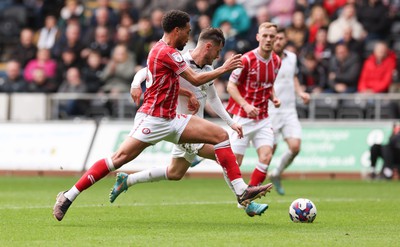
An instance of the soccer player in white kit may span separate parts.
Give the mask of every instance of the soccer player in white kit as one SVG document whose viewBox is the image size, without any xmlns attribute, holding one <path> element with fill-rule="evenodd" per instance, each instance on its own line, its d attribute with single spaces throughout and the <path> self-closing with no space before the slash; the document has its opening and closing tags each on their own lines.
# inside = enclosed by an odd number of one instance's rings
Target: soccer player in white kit
<svg viewBox="0 0 400 247">
<path fill-rule="evenodd" d="M 232 120 L 242 125 L 244 138 L 239 139 L 236 135 L 231 135 L 231 145 L 240 166 L 247 148 L 252 141 L 252 143 L 256 149 L 259 160 L 250 178 L 249 185 L 256 186 L 264 182 L 272 155 L 273 147 L 273 135 L 272 126 L 268 114 L 268 102 L 271 100 L 275 108 L 280 106 L 280 101 L 274 92 L 274 82 L 279 70 L 281 63 L 281 58 L 272 51 L 277 32 L 277 25 L 267 22 L 260 24 L 256 38 L 260 45 L 255 49 L 248 52 L 242 56 L 243 67 L 233 71 L 230 76 L 227 88 L 230 97 L 227 110 L 234 115 Z"/>
<path fill-rule="evenodd" d="M 197 156 L 198 155 L 204 158 L 215 160 L 215 154 L 213 146 L 209 144 L 189 144 L 175 144 L 172 151 L 172 162 L 166 167 L 155 167 L 135 173 L 131 174 L 120 172 L 117 175 L 116 181 L 110 193 L 110 202 L 114 202 L 119 195 L 129 187 L 138 183 L 144 183 L 165 180 L 172 181 L 181 179 L 185 174 Z M 179 81 L 181 88 L 188 90 L 189 94 L 186 91 L 185 95 L 179 95 L 178 100 L 177 113 L 182 114 L 191 114 L 192 112 L 188 107 L 191 94 L 199 101 L 200 105 L 196 115 L 204 119 L 204 109 L 207 101 L 220 118 L 224 120 L 241 139 L 242 136 L 242 127 L 234 122 L 230 116 L 226 111 L 216 91 L 213 81 L 207 83 L 197 87 L 181 77 Z M 195 72 L 200 73 L 214 70 L 212 62 L 219 57 L 219 54 L 225 42 L 223 34 L 220 29 L 212 28 L 202 30 L 195 49 L 186 52 L 183 56 L 185 61 Z M 136 74 L 132 83 L 133 99 L 136 104 L 139 104 L 142 91 L 140 85 L 146 78 L 148 68 L 144 68 Z M 268 208 L 268 204 L 260 204 L 252 202 L 244 209 L 249 216 L 260 215 Z M 226 179 L 228 186 L 232 189 L 232 185 L 228 179 Z"/>
<path fill-rule="evenodd" d="M 281 134 L 288 146 L 288 150 L 283 154 L 276 168 L 270 172 L 269 176 L 274 185 L 276 190 L 280 195 L 284 195 L 284 190 L 281 184 L 281 175 L 284 169 L 288 167 L 299 152 L 301 143 L 301 128 L 296 109 L 296 97 L 295 92 L 302 99 L 305 104 L 309 103 L 310 95 L 302 90 L 297 75 L 297 59 L 296 54 L 284 49 L 287 43 L 287 40 L 284 29 L 279 29 L 276 38 L 273 49 L 275 53 L 281 57 L 282 63 L 279 71 L 274 86 L 275 93 L 281 102 L 281 108 L 274 108 L 270 103 L 269 112 L 269 116 L 272 122 L 274 134 L 274 153 L 280 136 Z"/>
<path fill-rule="evenodd" d="M 209 72 L 199 73 L 194 72 L 183 59 L 178 50 L 182 50 L 188 41 L 190 30 L 190 16 L 185 12 L 177 10 L 172 10 L 163 15 L 162 24 L 164 34 L 161 40 L 154 45 L 149 54 L 147 62 L 148 74 L 146 81 L 147 89 L 144 95 L 143 103 L 135 117 L 134 124 L 131 132 L 115 153 L 110 157 L 101 159 L 95 162 L 69 190 L 59 192 L 56 198 L 56 202 L 53 208 L 53 215 L 59 222 L 63 219 L 67 211 L 75 199 L 83 192 L 112 171 L 117 169 L 136 158 L 145 148 L 158 142 L 164 140 L 174 143 L 206 143 L 213 144 L 218 163 L 225 169 L 237 196 L 238 203 L 247 206 L 251 201 L 265 195 L 271 188 L 270 184 L 251 188 L 244 182 L 234 154 L 230 147 L 229 137 L 226 131 L 221 127 L 197 116 L 176 114 L 176 110 L 179 87 L 179 76 L 183 77 L 194 85 L 199 86 L 206 83 L 231 70 L 242 67 L 240 56 L 233 56 L 225 61 L 222 66 Z"/>
</svg>

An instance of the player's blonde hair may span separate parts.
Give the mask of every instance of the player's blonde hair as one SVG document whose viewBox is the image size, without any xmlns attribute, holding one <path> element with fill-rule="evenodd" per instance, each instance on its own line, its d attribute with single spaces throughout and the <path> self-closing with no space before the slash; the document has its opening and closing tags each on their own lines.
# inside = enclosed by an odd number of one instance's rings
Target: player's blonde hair
<svg viewBox="0 0 400 247">
<path fill-rule="evenodd" d="M 266 29 L 273 27 L 276 29 L 278 29 L 278 28 L 277 24 L 270 22 L 265 22 L 261 24 L 260 23 L 258 30 L 259 32 L 260 30 L 265 28 Z"/>
</svg>

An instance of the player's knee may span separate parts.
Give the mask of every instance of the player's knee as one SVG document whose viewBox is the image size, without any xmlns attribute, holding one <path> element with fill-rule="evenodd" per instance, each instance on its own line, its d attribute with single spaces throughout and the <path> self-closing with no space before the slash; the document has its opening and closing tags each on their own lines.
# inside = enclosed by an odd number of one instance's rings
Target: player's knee
<svg viewBox="0 0 400 247">
<path fill-rule="evenodd" d="M 229 136 L 227 131 L 223 130 L 224 131 L 220 131 L 215 135 L 216 139 L 216 143 L 219 143 L 224 141 L 229 140 Z"/>
<path fill-rule="evenodd" d="M 260 155 L 259 160 L 261 163 L 265 164 L 269 164 L 272 158 L 272 152 L 270 153 L 264 153 Z"/>
<path fill-rule="evenodd" d="M 291 148 L 290 150 L 294 156 L 296 156 L 300 151 L 300 146 L 297 145 L 292 147 Z"/>
</svg>

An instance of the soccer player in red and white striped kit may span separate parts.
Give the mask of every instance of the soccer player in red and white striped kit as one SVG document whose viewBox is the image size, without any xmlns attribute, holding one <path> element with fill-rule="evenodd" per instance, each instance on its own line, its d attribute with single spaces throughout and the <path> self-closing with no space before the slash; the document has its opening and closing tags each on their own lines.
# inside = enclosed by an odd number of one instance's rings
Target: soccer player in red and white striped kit
<svg viewBox="0 0 400 247">
<path fill-rule="evenodd" d="M 101 159 L 94 163 L 91 167 L 69 190 L 60 192 L 57 196 L 53 210 L 53 214 L 56 219 L 61 221 L 72 203 L 78 195 L 111 172 L 136 158 L 145 148 L 162 140 L 174 143 L 208 143 L 214 145 L 217 161 L 225 170 L 235 191 L 239 204 L 246 206 L 253 200 L 262 196 L 271 190 L 272 184 L 253 187 L 247 185 L 242 178 L 240 170 L 230 146 L 229 135 L 222 127 L 201 118 L 190 115 L 177 115 L 176 110 L 179 87 L 179 75 L 196 86 L 209 82 L 224 73 L 243 66 L 239 55 L 233 56 L 225 61 L 222 66 L 210 72 L 196 73 L 185 62 L 178 50 L 182 50 L 188 41 L 190 30 L 190 18 L 187 13 L 177 10 L 171 10 L 165 14 L 162 20 L 162 26 L 165 32 L 162 38 L 151 50 L 147 59 L 148 74 L 146 80 L 147 89 L 144 95 L 144 102 L 136 114 L 132 131 L 111 157 Z"/>
<path fill-rule="evenodd" d="M 270 99 L 275 107 L 280 107 L 280 101 L 276 96 L 273 87 L 276 78 L 281 65 L 281 60 L 279 56 L 273 52 L 273 46 L 277 33 L 277 25 L 267 22 L 260 24 L 256 38 L 259 43 L 258 47 L 244 54 L 242 57 L 243 68 L 238 68 L 231 73 L 228 84 L 227 89 L 230 96 L 227 111 L 233 114 L 233 120 L 238 124 L 242 125 L 244 137 L 240 139 L 235 135 L 231 133 L 231 143 L 232 149 L 236 156 L 239 165 L 241 165 L 246 149 L 251 141 L 256 149 L 259 159 L 249 181 L 249 185 L 256 186 L 264 182 L 272 156 L 274 136 L 270 119 L 268 117 L 268 106 Z"/>
</svg>

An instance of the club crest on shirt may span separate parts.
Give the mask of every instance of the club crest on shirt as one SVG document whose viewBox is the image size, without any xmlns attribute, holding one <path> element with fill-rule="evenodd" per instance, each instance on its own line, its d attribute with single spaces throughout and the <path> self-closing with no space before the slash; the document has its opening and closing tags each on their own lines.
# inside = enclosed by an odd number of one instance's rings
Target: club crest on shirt
<svg viewBox="0 0 400 247">
<path fill-rule="evenodd" d="M 183 59 L 180 53 L 178 52 L 176 52 L 172 54 L 172 56 L 175 62 L 176 61 L 177 63 L 181 63 L 183 60 Z"/>
<path fill-rule="evenodd" d="M 151 133 L 151 130 L 148 128 L 143 128 L 142 131 L 143 134 L 147 134 L 146 135 Z"/>
</svg>

